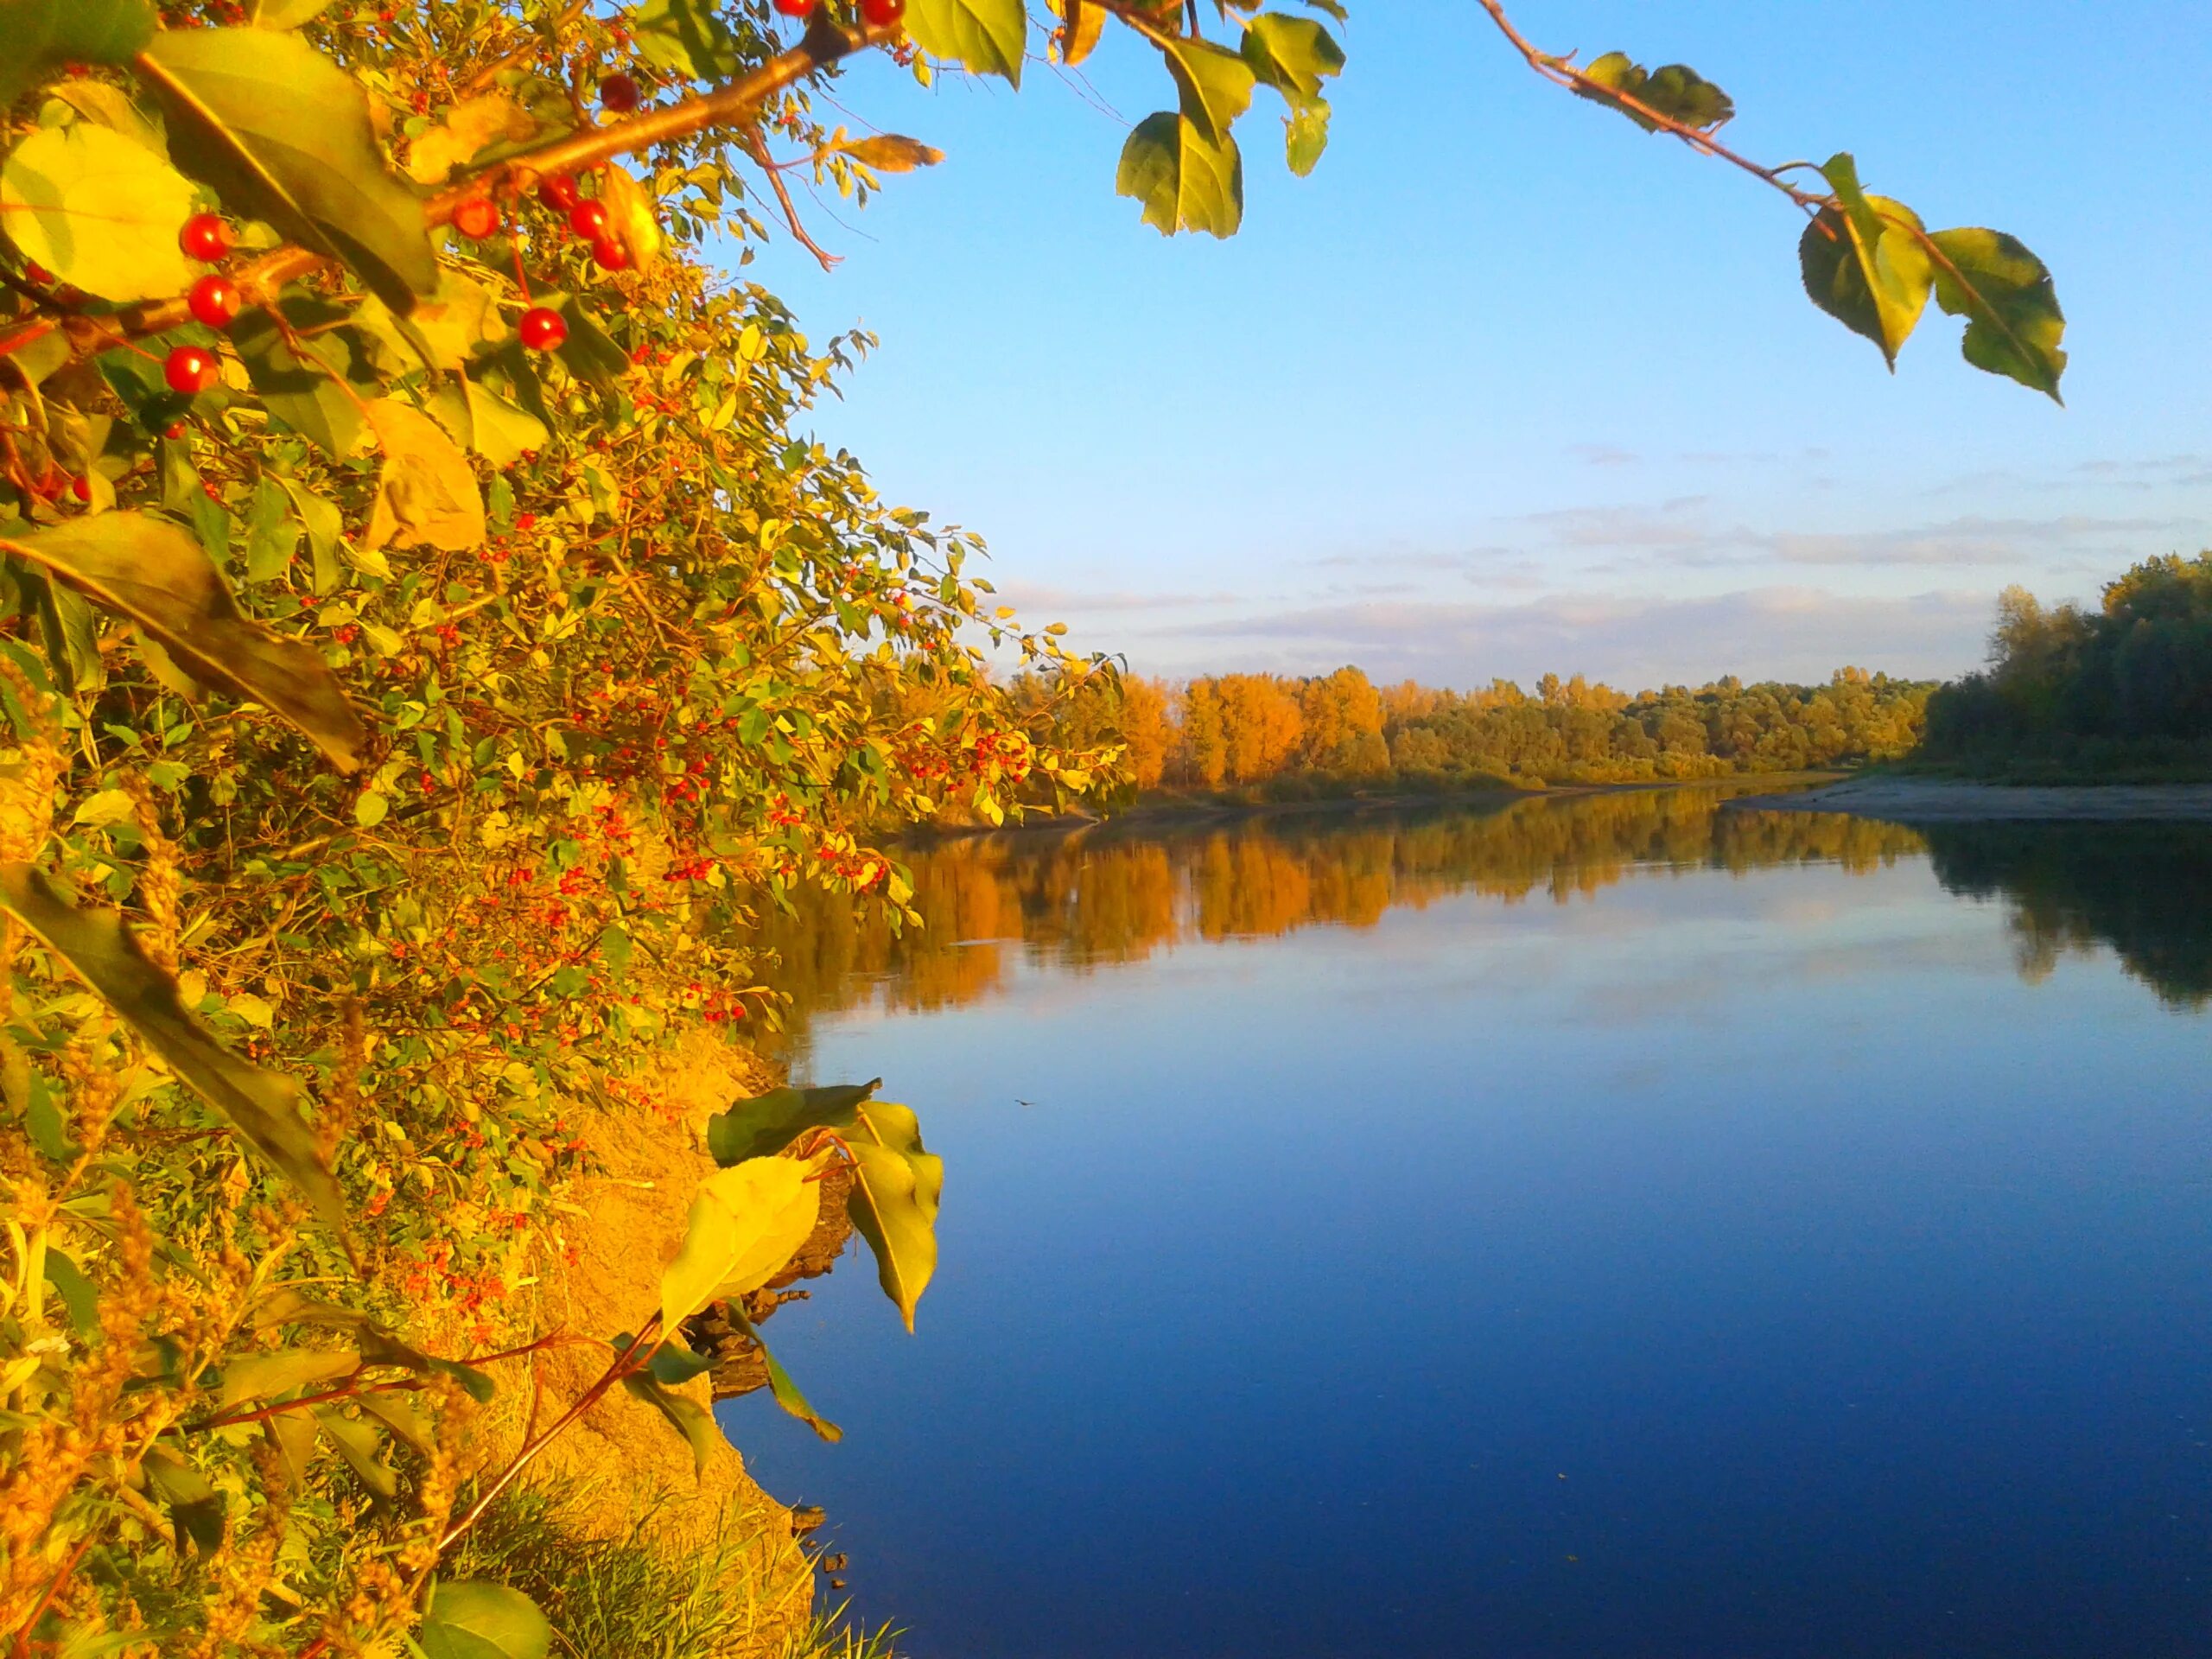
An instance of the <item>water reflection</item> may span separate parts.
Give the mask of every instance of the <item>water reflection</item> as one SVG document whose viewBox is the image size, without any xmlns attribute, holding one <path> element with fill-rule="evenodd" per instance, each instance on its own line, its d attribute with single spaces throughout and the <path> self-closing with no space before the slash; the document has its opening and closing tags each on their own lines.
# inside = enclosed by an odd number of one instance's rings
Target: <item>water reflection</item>
<svg viewBox="0 0 2212 1659">
<path fill-rule="evenodd" d="M 1367 812 L 1290 815 L 1176 827 L 1138 824 L 976 836 L 914 849 L 908 855 L 925 927 L 897 933 L 871 906 L 819 894 L 763 928 L 762 941 L 781 961 L 774 980 L 791 995 L 786 1045 L 802 1048 L 810 1018 L 876 1000 L 892 1009 L 932 1010 L 967 1005 L 1003 988 L 1017 963 L 1076 970 L 1137 962 L 1183 942 L 1277 936 L 1314 926 L 1371 927 L 1389 911 L 1470 892 L 1510 902 L 1588 897 L 1638 871 L 1753 870 L 1815 862 L 1859 873 L 1927 855 L 1946 890 L 2011 905 L 2023 975 L 2039 978 L 2063 953 L 2113 945 L 2130 970 L 2176 1007 L 2212 1001 L 2212 934 L 2201 925 L 2212 899 L 2212 835 L 2196 826 L 1954 824 L 1918 829 L 1838 815 L 1728 809 L 1726 786 L 1669 788 Z"/>
<path fill-rule="evenodd" d="M 2040 982 L 2066 954 L 2113 948 L 2126 968 L 2171 1007 L 2200 1008 L 2212 1003 L 2212 830 L 2167 824 L 1932 824 L 1924 830 L 1936 875 L 1948 891 L 2007 901 L 2023 977 Z"/>
<path fill-rule="evenodd" d="M 1727 788 L 1689 787 L 1370 812 L 1277 816 L 1185 828 L 1114 824 L 1071 832 L 1028 832 L 963 838 L 909 853 L 924 928 L 897 933 L 869 905 L 819 894 L 763 928 L 762 941 L 781 961 L 772 977 L 792 998 L 788 1023 L 800 1042 L 809 1018 L 879 998 L 891 1008 L 931 1010 L 967 1005 L 1002 988 L 1018 961 L 1073 970 L 1136 961 L 1185 941 L 1276 936 L 1313 926 L 1371 927 L 1389 911 L 1471 892 L 1514 903 L 1541 897 L 1561 903 L 1592 895 L 1639 869 L 1745 871 L 1809 861 L 1865 871 L 1924 852 L 1922 836 L 1901 826 L 1826 814 L 1722 810 Z"/>
</svg>

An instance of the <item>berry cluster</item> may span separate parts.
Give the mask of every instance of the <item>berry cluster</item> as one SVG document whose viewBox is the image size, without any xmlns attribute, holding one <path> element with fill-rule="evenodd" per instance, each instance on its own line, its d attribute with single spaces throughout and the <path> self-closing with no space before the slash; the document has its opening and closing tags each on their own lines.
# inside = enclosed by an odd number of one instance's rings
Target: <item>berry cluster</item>
<svg viewBox="0 0 2212 1659">
<path fill-rule="evenodd" d="M 871 27 L 888 27 L 899 22 L 905 11 L 905 0 L 860 0 L 858 10 L 863 21 Z M 782 16 L 802 18 L 810 16 L 817 8 L 820 0 L 773 0 L 773 9 Z"/>
<path fill-rule="evenodd" d="M 218 270 L 200 276 L 188 291 L 186 302 L 194 320 L 213 329 L 226 329 L 242 308 L 242 296 L 234 281 Z M 164 380 L 171 391 L 183 397 L 194 397 L 212 388 L 219 375 L 219 359 L 213 351 L 194 344 L 173 348 L 163 363 Z M 230 255 L 235 245 L 229 226 L 218 213 L 199 213 L 188 219 L 181 230 L 178 244 L 188 257 L 204 264 L 218 264 Z M 169 435 L 180 435 L 173 427 Z"/>
</svg>

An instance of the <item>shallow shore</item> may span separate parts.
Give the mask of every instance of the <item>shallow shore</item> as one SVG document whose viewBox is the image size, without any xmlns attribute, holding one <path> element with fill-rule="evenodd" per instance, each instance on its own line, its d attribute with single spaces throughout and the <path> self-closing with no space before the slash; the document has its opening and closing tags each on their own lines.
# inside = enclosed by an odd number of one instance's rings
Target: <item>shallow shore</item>
<svg viewBox="0 0 2212 1659">
<path fill-rule="evenodd" d="M 2212 784 L 2078 785 L 2011 785 L 1934 779 L 1877 777 L 1850 779 L 1808 790 L 1740 797 L 1727 804 L 1736 810 L 1778 810 L 1847 813 L 1903 823 L 2032 821 L 2117 822 L 2135 821 L 2212 821 Z"/>
</svg>

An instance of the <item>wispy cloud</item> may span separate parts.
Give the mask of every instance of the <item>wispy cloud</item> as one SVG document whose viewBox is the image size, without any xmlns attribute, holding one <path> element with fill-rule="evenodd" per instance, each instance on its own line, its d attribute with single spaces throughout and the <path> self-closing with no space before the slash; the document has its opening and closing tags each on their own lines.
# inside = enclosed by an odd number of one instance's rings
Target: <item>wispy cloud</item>
<svg viewBox="0 0 2212 1659">
<path fill-rule="evenodd" d="M 1582 671 L 1633 686 L 1706 679 L 1732 671 L 1751 677 L 1824 678 L 1835 666 L 1852 662 L 1895 673 L 1933 676 L 1955 673 L 1978 661 L 1993 610 L 1991 592 L 1938 590 L 1902 598 L 1874 598 L 1805 587 L 1770 586 L 1695 598 L 1556 594 L 1511 605 L 1381 600 L 1340 606 L 1307 606 L 1188 623 L 1162 631 L 1147 657 L 1175 657 L 1179 671 L 1220 666 L 1294 666 L 1351 661 L 1382 679 L 1413 676 L 1432 683 L 1471 685 L 1500 675 L 1528 681 L 1546 671 Z"/>
<path fill-rule="evenodd" d="M 1247 602 L 1249 596 L 1225 592 L 1203 593 L 1147 593 L 1125 590 L 1092 591 L 1012 582 L 997 584 L 997 599 L 1027 613 L 1110 613 L 1217 607 Z"/>
<path fill-rule="evenodd" d="M 1568 454 L 1588 466 L 1611 468 L 1633 466 L 1642 462 L 1643 457 L 1635 452 L 1610 444 L 1598 443 L 1580 443 L 1569 446 Z"/>
</svg>

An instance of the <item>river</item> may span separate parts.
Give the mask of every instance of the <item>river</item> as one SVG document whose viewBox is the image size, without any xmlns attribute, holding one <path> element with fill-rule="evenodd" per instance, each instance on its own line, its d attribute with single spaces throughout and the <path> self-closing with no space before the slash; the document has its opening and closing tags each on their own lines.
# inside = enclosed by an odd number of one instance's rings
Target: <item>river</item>
<svg viewBox="0 0 2212 1659">
<path fill-rule="evenodd" d="M 756 1395 L 720 1412 L 768 1489 L 825 1508 L 858 1618 L 898 1620 L 917 1659 L 1344 1659 L 1479 1655 L 1484 1659 L 2114 1659 L 2212 1652 L 2212 829 L 2114 826 L 1902 828 L 1835 817 L 1723 809 L 1724 790 L 1685 789 L 1182 830 L 1014 835 L 941 845 L 913 858 L 926 931 L 906 938 L 833 904 L 779 927 L 798 1074 L 821 1083 L 881 1076 L 948 1161 L 940 1268 L 908 1337 L 862 1264 L 849 1264 L 770 1322 L 778 1355 L 847 1436 L 826 1446 Z"/>
</svg>

